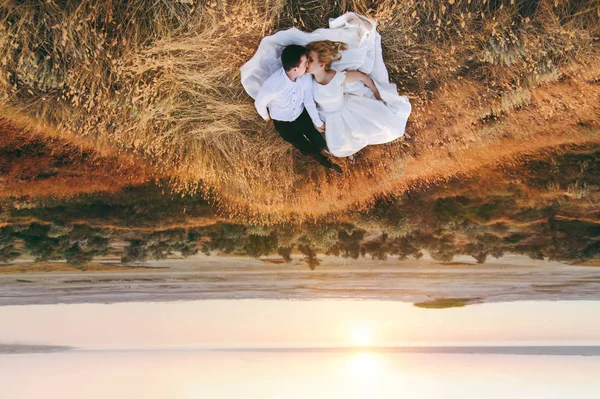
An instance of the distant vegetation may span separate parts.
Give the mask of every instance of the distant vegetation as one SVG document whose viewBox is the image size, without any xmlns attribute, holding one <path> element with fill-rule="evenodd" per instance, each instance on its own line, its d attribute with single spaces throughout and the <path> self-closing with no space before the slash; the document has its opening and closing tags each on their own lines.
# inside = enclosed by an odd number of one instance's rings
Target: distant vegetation
<svg viewBox="0 0 600 399">
<path fill-rule="evenodd" d="M 444 298 L 426 302 L 415 303 L 414 306 L 422 308 L 431 309 L 441 309 L 450 308 L 463 307 L 469 304 L 477 302 L 477 299 L 469 298 Z"/>
<path fill-rule="evenodd" d="M 124 162 L 135 162 L 140 170 L 167 181 L 170 187 L 187 194 L 199 188 L 230 213 L 252 217 L 255 222 L 310 219 L 361 204 L 365 208 L 380 195 L 398 195 L 415 186 L 475 172 L 485 165 L 510 162 L 520 155 L 565 144 L 599 142 L 600 88 L 600 0 L 415 0 L 349 1 L 243 0 L 224 1 L 120 0 L 26 1 L 0 0 L 0 115 L 11 126 L 22 128 L 25 134 L 47 140 L 58 137 L 73 146 Z M 324 169 L 304 159 L 262 122 L 240 84 L 239 67 L 252 56 L 262 36 L 294 26 L 307 30 L 327 26 L 328 19 L 350 10 L 378 19 L 385 59 L 392 81 L 411 98 L 414 111 L 409 121 L 407 139 L 362 151 L 355 165 L 339 160 L 346 172 L 342 177 L 328 176 Z M 89 179 L 90 192 L 111 180 Z M 53 191 L 40 185 L 40 194 Z M 56 169 L 67 176 L 69 168 Z M 18 189 L 14 194 L 31 195 Z"/>
<path fill-rule="evenodd" d="M 45 200 L 39 203 L 3 202 L 3 225 L 0 229 L 0 262 L 9 263 L 22 254 L 32 255 L 39 262 L 63 259 L 73 265 L 82 266 L 101 255 L 119 256 L 123 263 L 142 263 L 151 259 L 159 260 L 175 256 L 185 257 L 199 253 L 210 255 L 216 253 L 251 257 L 280 256 L 283 262 L 289 262 L 293 254 L 302 254 L 311 270 L 318 266 L 320 253 L 354 259 L 367 256 L 377 260 L 420 258 L 425 250 L 438 262 L 450 262 L 456 255 L 470 255 L 479 263 L 511 253 L 523 254 L 535 259 L 580 262 L 600 258 L 600 152 L 587 148 L 571 148 L 569 154 L 556 153 L 508 170 L 488 170 L 476 178 L 457 178 L 443 185 L 411 191 L 404 196 L 377 200 L 367 211 L 349 212 L 311 223 L 255 225 L 217 218 L 207 203 L 193 196 L 173 197 L 161 194 L 161 188 L 149 185 L 109 195 L 82 195 L 68 200 Z"/>
</svg>

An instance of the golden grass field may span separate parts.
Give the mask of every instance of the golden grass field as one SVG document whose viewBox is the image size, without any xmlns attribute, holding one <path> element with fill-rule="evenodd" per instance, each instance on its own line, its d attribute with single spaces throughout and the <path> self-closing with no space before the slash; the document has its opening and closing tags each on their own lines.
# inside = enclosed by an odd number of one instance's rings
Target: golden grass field
<svg viewBox="0 0 600 399">
<path fill-rule="evenodd" d="M 310 219 L 353 208 L 365 207 L 378 196 L 400 193 L 415 186 L 434 183 L 458 175 L 472 175 L 485 166 L 510 163 L 549 148 L 600 142 L 600 0 L 437 0 L 325 1 L 313 0 L 179 1 L 165 0 L 28 1 L 0 0 L 0 117 L 32 136 L 64 140 L 84 150 L 139 165 L 138 170 L 157 179 L 167 179 L 175 190 L 186 192 L 198 190 L 213 198 L 221 211 L 259 222 L 297 218 Z M 319 165 L 303 157 L 260 118 L 240 83 L 239 68 L 251 57 L 263 36 L 294 26 L 308 31 L 327 25 L 327 19 L 351 10 L 377 19 L 390 78 L 414 105 L 405 138 L 387 145 L 370 147 L 360 153 L 354 166 L 336 159 L 346 173 L 332 177 Z"/>
<path fill-rule="evenodd" d="M 141 266 L 125 266 L 109 264 L 89 263 L 83 266 L 78 267 L 62 262 L 34 262 L 30 263 L 24 263 L 8 265 L 0 265 L 0 275 L 5 274 L 28 273 L 66 272 L 107 272 L 124 271 L 158 269 Z"/>
<path fill-rule="evenodd" d="M 0 120 L 0 193 L 0 198 L 13 197 L 19 198 L 40 196 L 66 198 L 85 193 L 113 193 L 127 186 L 141 184 L 151 179 L 151 175 L 127 158 L 107 155 L 102 156 L 92 149 L 85 149 L 65 139 L 48 139 L 16 128 L 4 120 Z"/>
</svg>

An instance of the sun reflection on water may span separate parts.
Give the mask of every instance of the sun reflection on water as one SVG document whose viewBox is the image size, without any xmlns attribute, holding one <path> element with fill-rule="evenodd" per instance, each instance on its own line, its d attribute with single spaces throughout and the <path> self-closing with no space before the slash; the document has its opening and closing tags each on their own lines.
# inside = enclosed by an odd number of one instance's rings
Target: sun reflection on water
<svg viewBox="0 0 600 399">
<path fill-rule="evenodd" d="M 366 351 L 362 351 L 357 353 L 352 354 L 348 362 L 348 372 L 353 379 L 359 380 L 372 380 L 381 375 L 384 368 L 381 356 L 377 353 Z"/>
</svg>

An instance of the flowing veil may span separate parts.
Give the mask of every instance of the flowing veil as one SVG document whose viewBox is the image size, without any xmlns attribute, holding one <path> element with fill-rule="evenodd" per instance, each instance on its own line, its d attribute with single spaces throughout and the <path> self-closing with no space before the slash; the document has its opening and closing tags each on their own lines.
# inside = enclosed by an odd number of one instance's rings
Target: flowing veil
<svg viewBox="0 0 600 399">
<path fill-rule="evenodd" d="M 332 64 L 332 69 L 339 71 L 354 70 L 359 70 L 369 75 L 374 81 L 383 99 L 392 112 L 401 114 L 407 117 L 410 112 L 408 97 L 398 95 L 396 85 L 389 82 L 389 76 L 383 60 L 381 45 L 381 37 L 376 30 L 376 21 L 352 12 L 348 12 L 340 17 L 329 20 L 329 28 L 321 28 L 310 33 L 294 28 L 284 30 L 263 38 L 254 56 L 245 64 L 241 68 L 241 79 L 243 88 L 254 99 L 265 80 L 282 66 L 280 59 L 282 50 L 287 46 L 293 44 L 305 45 L 313 41 L 328 40 L 344 42 L 348 45 L 348 49 L 342 53 L 342 58 Z M 345 84 L 344 91 L 348 94 L 373 97 L 372 91 L 359 82 Z"/>
</svg>

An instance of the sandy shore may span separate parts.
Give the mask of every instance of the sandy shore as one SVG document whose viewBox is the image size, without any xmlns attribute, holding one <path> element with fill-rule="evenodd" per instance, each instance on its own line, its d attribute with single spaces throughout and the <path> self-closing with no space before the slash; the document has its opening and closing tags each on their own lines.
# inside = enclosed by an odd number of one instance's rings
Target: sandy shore
<svg viewBox="0 0 600 399">
<path fill-rule="evenodd" d="M 323 261 L 315 271 L 310 271 L 306 264 L 297 259 L 289 264 L 274 264 L 255 259 L 198 255 L 184 260 L 169 260 L 145 264 L 162 269 L 117 272 L 35 273 L 0 275 L 0 305 L 52 304 L 57 303 L 107 303 L 141 301 L 162 301 L 216 299 L 289 299 L 296 300 L 325 298 L 336 299 L 363 299 L 394 300 L 415 303 L 458 298 L 465 303 L 498 302 L 522 300 L 569 300 L 598 299 L 600 295 L 600 268 L 572 266 L 556 262 L 535 261 L 521 256 L 512 255 L 480 265 L 474 264 L 472 258 L 460 258 L 449 264 L 442 264 L 431 259 L 374 261 L 369 259 L 351 260 L 333 257 L 323 257 Z"/>
</svg>

